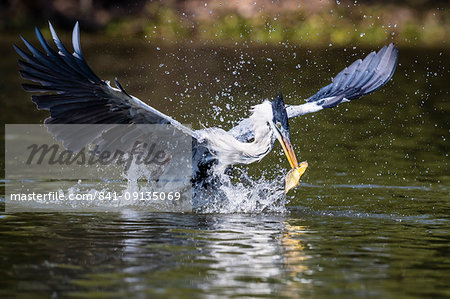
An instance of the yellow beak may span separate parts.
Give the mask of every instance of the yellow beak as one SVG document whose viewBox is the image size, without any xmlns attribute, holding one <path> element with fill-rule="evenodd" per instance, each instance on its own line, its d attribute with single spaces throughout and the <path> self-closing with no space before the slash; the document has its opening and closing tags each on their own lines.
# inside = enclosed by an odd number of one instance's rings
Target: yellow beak
<svg viewBox="0 0 450 299">
<path fill-rule="evenodd" d="M 283 137 L 279 138 L 281 139 L 280 142 L 286 155 L 292 169 L 298 167 L 298 164 L 296 156 L 293 149 L 292 145 L 289 140 Z"/>
</svg>

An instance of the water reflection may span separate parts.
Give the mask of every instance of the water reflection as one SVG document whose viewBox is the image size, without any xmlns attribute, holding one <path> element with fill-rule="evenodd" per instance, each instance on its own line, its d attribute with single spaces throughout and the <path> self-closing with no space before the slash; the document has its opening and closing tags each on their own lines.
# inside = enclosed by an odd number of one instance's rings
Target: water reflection
<svg viewBox="0 0 450 299">
<path fill-rule="evenodd" d="M 101 294 L 110 297 L 155 297 L 264 296 L 275 297 L 279 296 L 328 295 L 335 293 L 351 296 L 402 294 L 404 284 L 409 286 L 411 294 L 441 294 L 444 287 L 440 278 L 445 260 L 444 248 L 449 244 L 445 241 L 448 221 L 433 219 L 433 215 L 421 217 L 321 209 L 297 208 L 286 214 L 261 214 L 257 215 L 235 214 L 206 215 L 165 213 L 151 213 L 128 210 L 118 213 L 74 214 L 8 214 L 0 218 L 0 287 L 0 296 L 7 297 L 13 294 L 30 297 L 49 296 L 79 296 L 90 298 Z M 428 281 L 416 281 L 422 275 L 427 275 Z M 394 282 L 401 276 L 401 284 Z"/>
<path fill-rule="evenodd" d="M 307 268 L 301 265 L 306 258 L 298 236 L 307 228 L 285 225 L 286 215 L 204 215 L 182 214 L 145 214 L 133 211 L 126 211 L 118 215 L 80 215 L 74 216 L 61 214 L 33 216 L 33 227 L 19 225 L 30 216 L 25 214 L 8 217 L 1 222 L 2 230 L 1 239 L 9 238 L 9 247 L 0 247 L 3 257 L 8 252 L 8 261 L 3 261 L 2 274 L 5 278 L 2 282 L 2 292 L 7 295 L 8 290 L 20 289 L 21 294 L 91 295 L 100 290 L 112 295 L 141 294 L 165 295 L 186 292 L 227 295 L 270 295 L 277 291 L 286 274 L 293 276 Z M 34 252 L 29 252 L 29 246 L 23 246 L 29 242 L 35 248 Z M 66 225 L 60 225 L 63 218 Z"/>
<path fill-rule="evenodd" d="M 285 215 L 180 215 L 167 218 L 172 224 L 162 223 L 157 227 L 169 227 L 171 237 L 160 243 L 149 246 L 143 245 L 149 240 L 124 239 L 126 246 L 124 250 L 128 256 L 137 254 L 145 256 L 150 248 L 159 250 L 160 254 L 170 256 L 175 250 L 178 255 L 170 257 L 184 262 L 174 265 L 176 269 L 171 269 L 170 263 L 165 262 L 160 274 L 170 278 L 179 267 L 184 269 L 188 263 L 190 268 L 197 269 L 199 274 L 196 279 L 190 281 L 196 288 L 208 294 L 216 294 L 224 296 L 238 295 L 269 295 L 274 293 L 279 287 L 280 282 L 284 280 L 287 265 L 288 273 L 297 271 L 302 268 L 298 263 L 303 260 L 302 247 L 298 245 L 300 240 L 295 240 L 290 236 L 298 234 L 297 228 L 285 225 Z M 151 270 L 142 265 L 129 273 L 134 275 Z M 177 276 L 189 276 L 193 273 L 193 269 L 182 273 L 178 272 Z M 151 234 L 151 240 L 161 240 L 161 236 Z"/>
<path fill-rule="evenodd" d="M 265 216 L 254 216 L 250 217 L 225 215 L 219 218 L 214 216 L 215 223 L 210 228 L 204 239 L 206 241 L 204 253 L 200 260 L 208 260 L 210 264 L 207 273 L 209 277 L 207 285 L 203 283 L 202 287 L 213 293 L 220 293 L 224 295 L 270 295 L 273 291 L 273 286 L 283 273 L 282 245 L 280 241 L 281 232 L 284 228 L 282 216 L 269 217 Z"/>
<path fill-rule="evenodd" d="M 308 267 L 302 262 L 308 259 L 308 257 L 305 253 L 305 247 L 302 243 L 301 238 L 307 231 L 307 226 L 291 225 L 288 223 L 284 223 L 285 227 L 285 232 L 281 240 L 283 247 L 285 251 L 285 262 L 289 275 L 295 277 L 300 273 L 308 270 Z"/>
</svg>

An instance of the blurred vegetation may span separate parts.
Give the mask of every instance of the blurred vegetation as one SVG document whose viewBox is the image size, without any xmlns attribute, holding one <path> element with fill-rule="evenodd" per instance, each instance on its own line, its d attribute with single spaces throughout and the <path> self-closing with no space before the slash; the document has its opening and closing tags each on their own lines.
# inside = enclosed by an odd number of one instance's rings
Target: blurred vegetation
<svg viewBox="0 0 450 299">
<path fill-rule="evenodd" d="M 308 46 L 349 45 L 355 44 L 373 46 L 393 41 L 402 46 L 417 47 L 447 47 L 450 34 L 450 24 L 449 1 L 412 0 L 406 1 L 318 1 L 267 1 L 242 0 L 238 1 L 199 1 L 195 0 L 177 1 L 152 1 L 136 0 L 132 1 L 55 0 L 50 1 L 36 0 L 12 0 L 0 2 L 0 28 L 3 32 L 28 28 L 35 25 L 44 26 L 47 20 L 51 20 L 56 26 L 68 29 L 72 27 L 76 20 L 81 21 L 82 29 L 96 31 L 113 36 L 130 36 L 168 42 L 181 42 L 211 44 L 271 44 L 288 43 Z"/>
</svg>

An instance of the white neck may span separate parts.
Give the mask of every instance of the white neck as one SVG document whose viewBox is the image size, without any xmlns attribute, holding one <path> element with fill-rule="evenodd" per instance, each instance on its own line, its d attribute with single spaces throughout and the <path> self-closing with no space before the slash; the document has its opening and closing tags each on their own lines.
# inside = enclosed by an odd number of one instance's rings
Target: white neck
<svg viewBox="0 0 450 299">
<path fill-rule="evenodd" d="M 229 133 L 219 128 L 209 128 L 201 131 L 201 136 L 207 141 L 207 145 L 210 150 L 215 153 L 220 163 L 224 166 L 235 164 L 249 164 L 261 160 L 272 148 L 275 136 L 270 125 L 273 116 L 271 103 L 267 100 L 262 103 L 253 107 L 252 114 L 249 119 L 254 133 L 254 141 L 247 143 L 239 141 Z"/>
</svg>

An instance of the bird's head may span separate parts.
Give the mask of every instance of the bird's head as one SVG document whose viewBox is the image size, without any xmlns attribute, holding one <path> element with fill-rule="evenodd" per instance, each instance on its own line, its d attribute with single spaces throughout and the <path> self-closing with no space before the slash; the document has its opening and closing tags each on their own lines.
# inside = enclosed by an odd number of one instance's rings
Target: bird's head
<svg viewBox="0 0 450 299">
<path fill-rule="evenodd" d="M 280 91 L 278 96 L 271 102 L 272 110 L 272 119 L 269 123 L 277 139 L 280 143 L 283 149 L 292 168 L 298 167 L 298 162 L 291 143 L 290 140 L 288 117 L 282 95 Z"/>
</svg>

